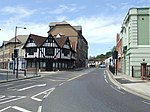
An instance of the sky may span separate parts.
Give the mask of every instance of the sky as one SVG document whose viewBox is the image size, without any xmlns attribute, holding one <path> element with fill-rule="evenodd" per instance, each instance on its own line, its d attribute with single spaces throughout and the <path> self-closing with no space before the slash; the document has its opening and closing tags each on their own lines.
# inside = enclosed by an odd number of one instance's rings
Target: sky
<svg viewBox="0 0 150 112">
<path fill-rule="evenodd" d="M 26 27 L 27 29 L 18 28 L 17 31 L 17 35 L 29 35 L 30 33 L 42 36 L 48 36 L 47 30 L 48 31 L 49 30 L 49 26 L 48 26 L 50 22 L 60 22 L 65 20 L 66 21 L 72 26 L 81 25 L 82 29 L 83 35 L 88 42 L 89 49 L 88 52 L 88 56 L 96 56 L 100 54 L 104 54 L 112 49 L 116 44 L 116 34 L 120 32 L 123 21 L 129 9 L 132 8 L 150 7 L 150 1 L 148 0 L 1 0 L 0 3 L 0 45 L 1 47 L 3 41 L 7 41 L 13 37 L 15 36 L 15 28 L 16 26 L 21 27 Z"/>
</svg>

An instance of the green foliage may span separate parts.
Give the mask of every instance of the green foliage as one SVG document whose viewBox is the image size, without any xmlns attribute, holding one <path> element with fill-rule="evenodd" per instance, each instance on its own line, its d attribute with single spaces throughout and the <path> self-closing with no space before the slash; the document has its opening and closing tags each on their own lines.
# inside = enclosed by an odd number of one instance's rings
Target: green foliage
<svg viewBox="0 0 150 112">
<path fill-rule="evenodd" d="M 108 58 L 112 55 L 112 52 L 116 50 L 116 46 L 115 46 L 111 49 L 112 50 L 105 53 L 107 54 L 101 54 L 96 56 L 96 59 L 99 59 L 103 61 L 104 60 Z"/>
</svg>

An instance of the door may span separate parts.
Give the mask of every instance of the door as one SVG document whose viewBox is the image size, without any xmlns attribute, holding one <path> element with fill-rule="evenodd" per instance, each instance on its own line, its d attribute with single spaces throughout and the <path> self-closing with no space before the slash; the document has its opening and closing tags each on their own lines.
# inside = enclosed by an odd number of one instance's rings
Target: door
<svg viewBox="0 0 150 112">
<path fill-rule="evenodd" d="M 51 61 L 47 61 L 46 64 L 46 71 L 52 71 L 53 69 L 53 62 Z"/>
</svg>

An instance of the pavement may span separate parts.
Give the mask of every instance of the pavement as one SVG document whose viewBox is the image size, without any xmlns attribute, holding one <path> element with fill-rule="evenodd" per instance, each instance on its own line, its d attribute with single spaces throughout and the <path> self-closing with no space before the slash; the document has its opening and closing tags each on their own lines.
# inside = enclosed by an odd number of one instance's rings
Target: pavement
<svg viewBox="0 0 150 112">
<path fill-rule="evenodd" d="M 117 73 L 117 75 L 114 74 L 114 75 L 107 69 L 106 71 L 110 80 L 116 85 L 120 87 L 126 91 L 127 91 L 131 93 L 141 97 L 145 99 L 150 100 L 150 80 L 143 80 L 140 78 L 136 78 L 126 75 L 122 73 Z"/>
</svg>

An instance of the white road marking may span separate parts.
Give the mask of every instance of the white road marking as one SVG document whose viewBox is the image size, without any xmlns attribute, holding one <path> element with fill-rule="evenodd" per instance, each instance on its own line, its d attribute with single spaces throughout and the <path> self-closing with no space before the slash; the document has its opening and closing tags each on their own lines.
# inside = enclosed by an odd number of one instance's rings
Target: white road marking
<svg viewBox="0 0 150 112">
<path fill-rule="evenodd" d="M 68 78 L 64 77 L 55 76 L 57 77 L 53 76 L 55 77 L 51 76 L 48 78 L 51 78 L 55 80 L 58 80 L 56 79 L 61 80 L 68 80 Z"/>
<path fill-rule="evenodd" d="M 2 112 L 12 107 L 13 106 L 9 106 L 5 108 L 0 110 L 0 112 Z"/>
<path fill-rule="evenodd" d="M 40 106 L 39 105 L 38 110 L 37 112 L 42 112 L 42 106 Z"/>
<path fill-rule="evenodd" d="M 25 84 L 19 85 L 7 88 L 7 89 L 11 89 L 15 88 L 26 85 L 32 84 L 34 83 L 27 83 Z"/>
<path fill-rule="evenodd" d="M 51 88 L 49 89 L 44 91 L 32 96 L 33 97 L 29 97 L 32 99 L 38 101 L 43 101 L 41 99 L 37 98 L 36 97 L 42 94 L 46 94 L 43 98 L 46 97 L 47 94 L 49 95 L 55 88 Z M 49 92 L 50 92 L 50 93 L 49 94 Z"/>
<path fill-rule="evenodd" d="M 16 97 L 17 96 L 8 96 L 8 97 L 1 99 L 0 100 L 1 101 L 9 99 Z"/>
<path fill-rule="evenodd" d="M 2 95 L 1 94 L 0 99 L 5 97 L 5 95 Z"/>
<path fill-rule="evenodd" d="M 122 94 L 126 94 L 125 93 L 117 89 L 111 85 L 110 84 L 111 88 L 112 88 Z"/>
<path fill-rule="evenodd" d="M 13 106 L 11 107 L 22 112 L 33 112 L 31 111 L 27 110 L 23 108 L 17 106 Z"/>
<path fill-rule="evenodd" d="M 104 69 L 104 74 L 106 74 L 105 70 Z"/>
<path fill-rule="evenodd" d="M 86 74 L 85 72 L 84 74 L 80 75 L 77 76 L 67 80 L 67 81 L 71 81 L 80 77 Z"/>
<path fill-rule="evenodd" d="M 108 83 L 107 79 L 105 79 L 105 82 Z"/>
<path fill-rule="evenodd" d="M 4 104 L 7 103 L 21 99 L 26 98 L 26 96 L 18 96 L 18 98 L 13 99 L 2 102 L 0 102 L 0 104 Z M 12 96 L 8 98 L 7 99 L 14 98 L 16 96 Z M 6 100 L 6 99 L 5 99 L 5 100 Z"/>
<path fill-rule="evenodd" d="M 66 78 L 65 80 L 61 79 L 63 80 L 59 80 L 49 79 L 47 80 L 54 81 L 66 81 Z"/>
<path fill-rule="evenodd" d="M 106 79 L 106 75 L 104 75 L 105 80 Z"/>
<path fill-rule="evenodd" d="M 55 89 L 56 88 L 51 88 L 51 90 L 47 92 L 49 93 L 47 94 L 42 98 L 47 98 Z"/>
<path fill-rule="evenodd" d="M 65 83 L 61 83 L 61 84 L 58 85 L 60 86 L 64 84 Z"/>
<path fill-rule="evenodd" d="M 9 84 L 5 85 L 1 85 L 0 87 L 3 87 L 12 85 L 13 84 Z"/>
<path fill-rule="evenodd" d="M 145 101 L 141 101 L 144 103 L 150 105 L 150 103 Z"/>
<path fill-rule="evenodd" d="M 42 87 L 47 85 L 45 84 L 38 84 L 40 85 L 35 85 L 27 87 L 20 89 L 16 90 L 20 92 L 21 91 L 22 91 L 36 87 Z"/>
</svg>

